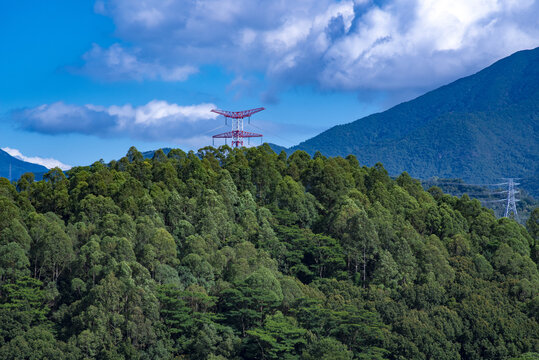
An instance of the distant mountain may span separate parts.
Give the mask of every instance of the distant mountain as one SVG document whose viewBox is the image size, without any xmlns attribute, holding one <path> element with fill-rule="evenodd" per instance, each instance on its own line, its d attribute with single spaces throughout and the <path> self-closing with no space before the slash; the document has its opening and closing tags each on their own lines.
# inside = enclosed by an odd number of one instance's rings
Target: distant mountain
<svg viewBox="0 0 539 360">
<path fill-rule="evenodd" d="M 282 151 L 284 151 L 288 153 L 288 149 L 285 147 L 272 143 L 268 143 L 268 144 L 273 151 L 278 154 Z"/>
<path fill-rule="evenodd" d="M 41 179 L 44 173 L 48 172 L 50 170 L 43 166 L 31 163 L 20 160 L 10 155 L 6 152 L 0 149 L 0 177 L 4 177 L 13 180 L 17 180 L 23 173 L 30 172 L 34 173 L 36 179 Z"/>
<path fill-rule="evenodd" d="M 360 163 L 371 166 L 380 161 L 392 175 L 405 171 L 418 178 L 440 177 L 445 178 L 461 178 L 469 182 L 481 182 L 497 180 L 502 177 L 518 177 L 538 187 L 529 191 L 539 194 L 539 184 L 536 179 L 539 175 L 539 48 L 531 50 L 521 51 L 499 61 L 478 73 L 461 79 L 383 112 L 371 115 L 348 124 L 336 126 L 292 148 L 288 152 L 300 149 L 312 154 L 318 151 L 327 156 L 339 156 L 356 155 Z"/>
<path fill-rule="evenodd" d="M 145 159 L 152 159 L 154 155 L 154 153 L 158 150 L 149 150 L 151 151 L 146 151 L 141 153 Z M 166 155 L 173 149 L 166 147 L 165 148 L 161 148 L 161 149 L 165 154 Z"/>
</svg>

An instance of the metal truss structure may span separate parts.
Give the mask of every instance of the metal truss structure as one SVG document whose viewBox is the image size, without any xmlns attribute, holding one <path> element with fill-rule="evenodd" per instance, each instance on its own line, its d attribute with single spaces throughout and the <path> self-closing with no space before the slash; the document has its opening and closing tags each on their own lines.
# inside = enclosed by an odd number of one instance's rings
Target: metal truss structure
<svg viewBox="0 0 539 360">
<path fill-rule="evenodd" d="M 254 137 L 258 137 L 262 138 L 264 136 L 261 134 L 244 131 L 243 128 L 243 119 L 248 117 L 248 123 L 250 123 L 250 119 L 251 115 L 266 109 L 262 107 L 263 108 L 259 108 L 235 112 L 215 109 L 210 111 L 225 116 L 225 125 L 230 118 L 232 125 L 232 129 L 231 131 L 215 135 L 212 137 L 214 143 L 216 138 L 224 138 L 226 144 L 226 139 L 231 138 L 232 142 L 231 143 L 232 147 L 239 147 L 244 146 L 244 138 L 247 138 L 249 142 L 249 139 Z"/>
</svg>

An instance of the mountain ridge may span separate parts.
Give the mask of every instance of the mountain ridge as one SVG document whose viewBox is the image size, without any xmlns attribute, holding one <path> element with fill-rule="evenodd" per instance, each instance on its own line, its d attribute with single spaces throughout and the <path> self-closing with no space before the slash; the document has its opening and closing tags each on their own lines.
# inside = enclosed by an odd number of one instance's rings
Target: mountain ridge
<svg viewBox="0 0 539 360">
<path fill-rule="evenodd" d="M 488 181 L 501 177 L 532 177 L 539 172 L 536 162 L 539 151 L 539 72 L 539 48 L 515 53 L 474 74 L 457 80 L 411 100 L 397 105 L 385 111 L 367 116 L 350 123 L 335 126 L 310 139 L 290 148 L 286 151 L 304 150 L 311 154 L 318 151 L 327 156 L 343 156 L 354 154 L 362 164 L 371 166 L 380 161 L 392 175 L 407 171 L 416 178 L 445 177 L 458 177 L 468 181 Z"/>
<path fill-rule="evenodd" d="M 50 171 L 44 166 L 24 161 L 12 156 L 3 150 L 0 149 L 0 177 L 4 177 L 10 180 L 15 180 L 19 178 L 23 174 L 29 172 L 34 173 L 35 179 L 41 179 L 44 173 Z M 11 164 L 11 170 L 9 169 Z"/>
</svg>

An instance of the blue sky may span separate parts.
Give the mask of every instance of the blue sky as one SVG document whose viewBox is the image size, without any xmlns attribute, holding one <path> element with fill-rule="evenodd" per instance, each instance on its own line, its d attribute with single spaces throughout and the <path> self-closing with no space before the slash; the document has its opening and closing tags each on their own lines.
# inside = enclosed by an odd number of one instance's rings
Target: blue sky
<svg viewBox="0 0 539 360">
<path fill-rule="evenodd" d="M 516 51 L 539 46 L 539 0 L 388 0 L 384 1 L 346 0 L 259 1 L 255 0 L 181 0 L 19 1 L 2 2 L 0 14 L 0 146 L 18 157 L 47 165 L 85 165 L 101 158 L 107 161 L 123 156 L 132 144 L 144 151 L 166 146 L 194 149 L 211 144 L 211 135 L 229 130 L 209 109 L 240 110 L 263 106 L 267 109 L 253 117 L 253 125 L 245 130 L 264 133 L 266 141 L 290 147 L 336 124 L 347 123 L 414 97 L 463 76 L 471 74 Z"/>
</svg>

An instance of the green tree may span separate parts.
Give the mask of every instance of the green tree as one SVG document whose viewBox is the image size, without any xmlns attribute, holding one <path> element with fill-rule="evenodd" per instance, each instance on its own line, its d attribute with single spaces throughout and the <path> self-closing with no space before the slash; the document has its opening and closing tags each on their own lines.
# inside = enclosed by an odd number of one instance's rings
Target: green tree
<svg viewBox="0 0 539 360">
<path fill-rule="evenodd" d="M 283 298 L 282 289 L 279 282 L 271 272 L 267 268 L 261 267 L 234 288 L 224 290 L 221 294 L 221 300 L 220 307 L 224 311 L 228 323 L 245 336 L 247 330 L 258 324 L 262 324 L 265 316 L 276 308 L 282 302 Z"/>
<path fill-rule="evenodd" d="M 70 347 L 63 343 L 57 341 L 52 333 L 48 329 L 41 327 L 33 327 L 26 332 L 17 336 L 0 348 L 0 358 L 7 360 L 27 360 L 50 359 L 66 359 L 75 358 L 79 355 L 77 350 Z"/>
<path fill-rule="evenodd" d="M 318 360 L 322 359 L 333 360 L 353 360 L 353 352 L 349 350 L 346 346 L 334 338 L 329 337 L 317 338 L 316 337 L 310 340 L 301 358 L 307 360 Z"/>
<path fill-rule="evenodd" d="M 30 258 L 33 270 L 33 276 L 40 279 L 43 278 L 56 282 L 59 276 L 74 258 L 74 253 L 72 240 L 65 232 L 64 222 L 51 212 L 44 215 L 33 213 L 29 216 L 30 227 L 29 232 L 33 242 L 30 254 Z"/>
<path fill-rule="evenodd" d="M 274 314 L 267 317 L 264 322 L 263 326 L 247 331 L 246 348 L 245 352 L 248 358 L 271 359 L 298 359 L 306 343 L 305 334 L 306 336 L 306 330 L 298 327 L 295 320 L 290 317 L 286 317 L 279 311 Z"/>
<path fill-rule="evenodd" d="M 14 281 L 30 274 L 29 269 L 29 261 L 23 248 L 17 242 L 12 242 L 5 245 L 0 245 L 0 285 L 7 283 L 11 283 Z"/>
<path fill-rule="evenodd" d="M 47 305 L 48 299 L 46 292 L 42 288 L 43 282 L 27 276 L 23 276 L 11 283 L 0 285 L 0 339 L 7 342 L 16 337 L 21 335 L 32 327 L 41 325 L 47 327 L 51 326 L 47 319 L 50 309 Z"/>
</svg>

